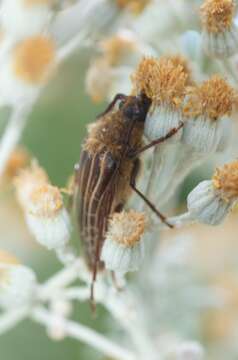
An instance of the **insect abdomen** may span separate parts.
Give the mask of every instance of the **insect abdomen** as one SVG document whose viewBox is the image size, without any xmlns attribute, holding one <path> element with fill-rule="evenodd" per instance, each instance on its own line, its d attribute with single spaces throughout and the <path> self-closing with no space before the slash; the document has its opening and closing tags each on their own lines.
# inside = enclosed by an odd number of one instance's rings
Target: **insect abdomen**
<svg viewBox="0 0 238 360">
<path fill-rule="evenodd" d="M 92 154 L 85 150 L 83 150 L 78 170 L 76 175 L 77 197 L 77 217 L 79 225 L 81 240 L 85 250 L 85 254 L 88 263 L 91 269 L 95 264 L 95 259 L 98 260 L 103 243 L 108 223 L 108 219 L 118 206 L 116 199 L 116 192 L 118 180 L 117 172 L 118 170 L 118 163 L 112 156 L 110 152 L 104 151 L 98 153 Z"/>
</svg>

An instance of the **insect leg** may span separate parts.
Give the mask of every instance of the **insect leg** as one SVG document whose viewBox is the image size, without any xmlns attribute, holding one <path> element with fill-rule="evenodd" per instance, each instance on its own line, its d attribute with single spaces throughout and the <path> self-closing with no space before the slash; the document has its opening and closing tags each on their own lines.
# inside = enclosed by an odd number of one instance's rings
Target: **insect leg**
<svg viewBox="0 0 238 360">
<path fill-rule="evenodd" d="M 159 138 L 146 145 L 141 148 L 130 154 L 128 155 L 131 157 L 136 157 L 140 154 L 148 149 L 149 149 L 165 141 L 176 134 L 184 125 L 184 123 L 182 122 L 180 122 L 179 126 L 175 128 L 172 128 L 166 135 Z"/>
<path fill-rule="evenodd" d="M 117 101 L 122 100 L 126 100 L 127 96 L 123 94 L 119 94 L 121 93 L 117 94 L 108 106 L 105 111 L 97 116 L 97 120 L 98 119 L 104 116 L 113 109 L 113 108 L 117 102 Z"/>
<path fill-rule="evenodd" d="M 169 223 L 166 219 L 166 216 L 161 213 L 150 201 L 136 186 L 136 179 L 139 169 L 140 163 L 139 159 L 136 159 L 134 163 L 134 168 L 133 168 L 130 180 L 130 185 L 133 190 L 138 194 L 150 208 L 161 220 L 164 223 L 170 228 L 173 228 L 173 225 Z"/>
</svg>

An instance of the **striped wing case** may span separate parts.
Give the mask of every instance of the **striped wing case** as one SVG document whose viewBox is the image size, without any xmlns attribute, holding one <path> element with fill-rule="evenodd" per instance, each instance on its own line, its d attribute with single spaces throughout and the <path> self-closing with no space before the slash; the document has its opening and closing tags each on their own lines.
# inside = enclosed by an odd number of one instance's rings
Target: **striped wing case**
<svg viewBox="0 0 238 360">
<path fill-rule="evenodd" d="M 100 256 L 101 248 L 103 244 L 106 230 L 107 230 L 108 220 L 110 216 L 119 206 L 116 200 L 117 187 L 119 179 L 118 178 L 118 162 L 113 158 L 111 153 L 107 151 L 102 151 L 98 153 L 91 154 L 84 149 L 81 154 L 81 157 L 78 168 L 76 171 L 76 188 L 75 197 L 76 213 L 81 239 L 88 264 L 91 269 L 95 269 L 97 265 Z M 103 267 L 103 263 L 99 263 L 99 267 Z"/>
</svg>

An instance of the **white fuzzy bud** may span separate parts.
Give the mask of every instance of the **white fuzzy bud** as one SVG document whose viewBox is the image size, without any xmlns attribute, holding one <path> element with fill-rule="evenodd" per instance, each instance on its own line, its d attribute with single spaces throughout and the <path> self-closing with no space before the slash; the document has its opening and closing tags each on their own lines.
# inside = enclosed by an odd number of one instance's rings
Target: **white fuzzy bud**
<svg viewBox="0 0 238 360">
<path fill-rule="evenodd" d="M 32 167 L 21 172 L 16 179 L 15 184 L 17 192 L 17 196 L 20 203 L 23 208 L 28 226 L 31 232 L 39 243 L 49 249 L 59 250 L 65 247 L 70 237 L 71 227 L 69 215 L 64 207 L 62 196 L 59 189 L 50 184 L 46 174 L 40 167 L 33 163 Z"/>
<path fill-rule="evenodd" d="M 123 273 L 138 270 L 144 257 L 144 244 L 141 238 L 145 229 L 145 218 L 143 214 L 132 211 L 129 212 L 115 213 L 111 219 L 105 241 L 102 249 L 101 258 L 104 262 L 107 269 Z"/>
<path fill-rule="evenodd" d="M 208 118 L 203 116 L 198 117 L 193 119 L 189 119 L 185 122 L 182 139 L 182 143 L 189 145 L 196 151 L 202 153 L 207 154 L 218 151 L 219 149 L 223 149 L 227 142 L 227 138 L 225 138 L 229 136 L 229 131 L 224 131 L 225 127 L 227 129 L 223 119 L 220 119 L 216 121 L 212 121 Z M 229 123 L 229 118 L 225 120 Z"/>
<path fill-rule="evenodd" d="M 203 42 L 203 46 L 205 50 L 210 56 L 224 58 L 229 57 L 233 55 L 237 52 L 238 36 L 238 32 L 236 27 L 234 24 L 234 19 L 236 11 L 236 2 L 233 0 L 205 0 L 201 7 L 202 35 Z"/>
<path fill-rule="evenodd" d="M 30 213 L 26 213 L 26 218 L 27 224 L 31 232 L 39 243 L 43 246 L 50 250 L 53 249 L 58 249 L 64 247 L 68 243 L 70 236 L 71 227 L 69 215 L 63 207 L 55 216 L 51 217 L 46 217 L 36 216 Z"/>
<path fill-rule="evenodd" d="M 17 264 L 8 264 L 0 262 L 0 305 L 4 308 L 14 308 L 22 306 L 29 304 L 34 298 L 34 293 L 36 290 L 36 278 L 34 272 L 30 269 L 24 266 Z"/>
<path fill-rule="evenodd" d="M 192 216 L 200 222 L 210 225 L 217 225 L 221 223 L 227 215 L 233 206 L 233 201 L 226 201 L 222 198 L 220 194 L 214 187 L 212 181 L 208 180 L 207 181 L 203 181 L 190 192 L 187 199 L 187 206 L 189 211 Z"/>
<path fill-rule="evenodd" d="M 174 110 L 166 106 L 158 106 L 150 113 L 147 116 L 145 124 L 145 136 L 151 141 L 155 140 L 168 134 L 173 128 L 177 128 L 183 120 L 182 112 L 178 110 Z M 177 133 L 168 140 L 168 142 L 179 142 L 182 136 L 183 131 L 182 127 Z"/>
<path fill-rule="evenodd" d="M 230 29 L 222 32 L 215 33 L 204 31 L 202 33 L 202 44 L 205 51 L 209 56 L 217 58 L 227 58 L 232 56 L 237 53 L 238 41 L 238 29 L 233 25 Z"/>
</svg>

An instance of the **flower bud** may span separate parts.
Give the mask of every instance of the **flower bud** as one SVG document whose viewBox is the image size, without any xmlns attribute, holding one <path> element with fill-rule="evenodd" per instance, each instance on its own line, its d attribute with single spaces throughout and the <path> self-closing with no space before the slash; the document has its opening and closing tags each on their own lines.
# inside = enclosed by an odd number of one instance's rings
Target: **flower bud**
<svg viewBox="0 0 238 360">
<path fill-rule="evenodd" d="M 33 164 L 31 168 L 20 173 L 15 182 L 18 198 L 24 210 L 27 223 L 30 230 L 40 244 L 50 249 L 60 249 L 66 245 L 70 237 L 70 232 L 71 228 L 69 215 L 64 207 L 62 196 L 59 189 L 49 184 L 47 176 L 44 171 L 36 165 Z"/>
<path fill-rule="evenodd" d="M 203 29 L 202 36 L 203 42 L 202 40 L 203 46 L 208 55 L 215 57 L 224 58 L 229 57 L 233 55 L 237 52 L 238 38 L 238 31 L 234 23 L 235 9 L 235 0 L 205 0 L 201 8 L 201 17 Z"/>
<path fill-rule="evenodd" d="M 109 223 L 109 227 L 107 232 L 105 241 L 102 249 L 101 258 L 104 262 L 107 269 L 124 273 L 131 271 L 136 271 L 140 266 L 144 256 L 144 244 L 142 238 L 146 225 L 145 214 L 136 212 L 132 210 L 128 212 L 115 213 L 112 217 Z"/>
<path fill-rule="evenodd" d="M 4 252 L 0 251 L 0 306 L 4 308 L 14 308 L 22 306 L 27 305 L 34 299 L 34 293 L 36 289 L 36 278 L 34 272 L 30 269 L 24 266 L 19 264 L 17 260 L 9 254 Z"/>
<path fill-rule="evenodd" d="M 229 212 L 234 206 L 238 200 L 238 161 L 224 165 L 222 168 L 218 168 L 213 176 L 212 180 L 204 181 L 199 184 L 189 195 L 187 201 L 188 210 L 193 217 L 203 223 L 213 225 L 220 224 Z"/>
<path fill-rule="evenodd" d="M 151 109 L 146 119 L 145 126 L 145 134 L 150 141 L 154 140 L 166 135 L 171 129 L 178 127 L 183 119 L 182 106 L 187 86 L 191 80 L 190 76 L 189 67 L 185 59 L 179 56 L 164 56 L 159 59 L 151 58 L 144 58 L 140 63 L 132 78 L 133 85 L 135 94 L 145 93 L 152 102 Z M 182 129 L 168 141 L 175 142 L 179 141 L 182 135 Z"/>
<path fill-rule="evenodd" d="M 182 142 L 192 147 L 195 151 L 207 154 L 212 152 L 216 152 L 223 147 L 227 141 L 224 137 L 225 135 L 229 136 L 229 128 L 227 132 L 226 127 L 231 125 L 224 124 L 224 120 L 229 123 L 231 112 L 236 100 L 235 91 L 221 78 L 217 74 L 210 79 L 206 81 L 201 85 L 196 87 L 191 88 L 188 94 L 184 108 L 184 115 L 188 117 L 187 121 L 185 122 L 183 134 L 182 138 Z"/>
</svg>

